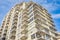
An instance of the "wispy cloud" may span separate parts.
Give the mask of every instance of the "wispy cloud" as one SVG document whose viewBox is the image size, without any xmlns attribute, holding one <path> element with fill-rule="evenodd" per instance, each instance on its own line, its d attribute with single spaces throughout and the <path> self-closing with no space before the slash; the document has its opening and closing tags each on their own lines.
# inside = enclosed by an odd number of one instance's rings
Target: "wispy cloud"
<svg viewBox="0 0 60 40">
<path fill-rule="evenodd" d="M 60 18 L 60 14 L 54 14 L 51 16 L 55 19 L 56 19 Z"/>
<path fill-rule="evenodd" d="M 40 4 L 50 12 L 55 10 L 60 7 L 60 4 L 56 3 L 60 1 L 56 0 L 34 0 L 36 1 L 32 0 L 35 2 Z"/>
</svg>

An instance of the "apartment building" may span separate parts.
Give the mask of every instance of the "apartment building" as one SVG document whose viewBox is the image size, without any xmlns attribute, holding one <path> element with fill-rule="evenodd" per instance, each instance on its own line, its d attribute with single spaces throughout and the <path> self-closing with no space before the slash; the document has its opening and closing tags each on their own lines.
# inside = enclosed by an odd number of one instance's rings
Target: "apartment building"
<svg viewBox="0 0 60 40">
<path fill-rule="evenodd" d="M 19 4 L 17 4 L 8 12 L 3 21 L 2 26 L 2 35 L 1 33 L 2 37 L 1 35 L 2 40 L 57 40 L 56 35 L 56 31 L 54 23 L 52 20 L 52 18 L 50 14 L 49 14 L 47 10 L 40 5 L 31 1 L 29 2 L 23 2 Z"/>
</svg>

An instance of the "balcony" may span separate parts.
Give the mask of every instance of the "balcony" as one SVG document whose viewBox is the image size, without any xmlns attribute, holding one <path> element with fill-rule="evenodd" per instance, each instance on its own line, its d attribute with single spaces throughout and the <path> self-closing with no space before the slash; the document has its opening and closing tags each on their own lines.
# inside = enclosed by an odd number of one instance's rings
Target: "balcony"
<svg viewBox="0 0 60 40">
<path fill-rule="evenodd" d="M 18 16 L 17 12 L 14 16 L 14 17 L 18 17 Z"/>
<path fill-rule="evenodd" d="M 0 35 L 2 33 L 0 30 Z"/>
<path fill-rule="evenodd" d="M 33 14 L 36 16 L 33 18 L 39 18 L 40 16 L 40 14 Z"/>
<path fill-rule="evenodd" d="M 21 28 L 22 29 L 26 29 L 28 27 L 27 24 L 26 25 L 22 25 Z"/>
<path fill-rule="evenodd" d="M 36 37 L 38 40 L 42 39 L 40 40 L 45 40 L 45 34 L 41 33 L 43 32 L 38 32 L 36 33 Z"/>
<path fill-rule="evenodd" d="M 14 19 L 17 19 L 19 17 L 14 17 Z"/>
<path fill-rule="evenodd" d="M 53 40 L 57 40 L 57 38 L 53 38 Z"/>
<path fill-rule="evenodd" d="M 28 17 L 25 17 L 21 20 L 23 21 L 26 20 L 24 21 L 28 20 Z"/>
<path fill-rule="evenodd" d="M 50 35 L 49 32 L 48 32 L 44 30 L 39 30 L 42 32 L 46 34 Z"/>
<path fill-rule="evenodd" d="M 28 17 L 27 14 L 23 14 L 25 15 L 22 15 L 22 17 Z"/>
<path fill-rule="evenodd" d="M 36 24 L 41 25 L 42 25 L 42 24 L 40 19 L 36 19 L 35 22 Z"/>
<path fill-rule="evenodd" d="M 16 29 L 17 28 L 13 28 L 12 31 L 15 31 Z"/>
<path fill-rule="evenodd" d="M 20 37 L 21 40 L 23 40 L 27 39 L 27 35 L 26 34 L 22 34 Z"/>
<path fill-rule="evenodd" d="M 6 33 L 5 34 L 4 32 L 3 37 L 6 37 Z"/>
<path fill-rule="evenodd" d="M 12 25 L 11 29 L 12 27 L 12 29 L 17 27 L 17 25 L 15 24 L 13 25 Z"/>
<path fill-rule="evenodd" d="M 15 17 L 13 21 L 18 21 L 18 20 L 17 16 L 16 19 Z"/>
<path fill-rule="evenodd" d="M 28 10 L 24 10 L 23 14 L 27 14 Z"/>
<path fill-rule="evenodd" d="M 22 24 L 25 24 L 23 23 L 28 24 L 28 22 L 29 21 L 26 20 L 22 21 Z"/>
<path fill-rule="evenodd" d="M 11 36 L 10 38 L 11 40 L 15 40 L 15 36 Z"/>
<path fill-rule="evenodd" d="M 56 28 L 52 26 L 51 26 L 48 28 L 52 31 L 56 31 Z"/>
<path fill-rule="evenodd" d="M 51 40 L 51 36 L 46 34 L 45 36 L 45 40 Z"/>
<path fill-rule="evenodd" d="M 8 28 L 9 27 L 4 28 L 7 30 Z"/>
<path fill-rule="evenodd" d="M 48 28 L 47 31 L 44 27 L 40 26 L 42 27 L 37 27 L 37 31 L 41 32 L 41 33 L 50 35 L 49 32 Z"/>
<path fill-rule="evenodd" d="M 15 36 L 16 33 L 12 33 L 11 35 L 10 33 L 10 37 Z"/>
<path fill-rule="evenodd" d="M 21 32 L 21 34 L 25 34 L 29 31 L 27 29 L 23 29 Z"/>
<path fill-rule="evenodd" d="M 56 38 L 56 36 L 54 32 L 50 32 L 50 35 L 55 38 Z"/>
<path fill-rule="evenodd" d="M 17 21 L 16 21 L 12 23 L 14 24 L 12 25 L 17 25 Z"/>
<path fill-rule="evenodd" d="M 23 27 L 20 28 L 27 28 L 29 26 L 25 23 L 24 22 L 21 26 Z"/>
<path fill-rule="evenodd" d="M 10 35 L 10 39 L 15 39 L 16 33 L 17 32 L 12 32 Z"/>
<path fill-rule="evenodd" d="M 4 33 L 7 33 L 7 29 L 6 30 L 5 28 Z"/>
<path fill-rule="evenodd" d="M 9 23 L 7 20 L 6 26 L 8 27 Z"/>
<path fill-rule="evenodd" d="M 2 25 L 5 25 L 5 21 L 4 20 Z"/>
<path fill-rule="evenodd" d="M 24 22 L 27 23 L 29 22 L 26 20 L 22 20 L 23 24 Z"/>
<path fill-rule="evenodd" d="M 5 40 L 7 38 L 3 37 L 2 36 L 2 40 Z"/>
<path fill-rule="evenodd" d="M 11 31 L 12 32 L 16 32 L 16 28 L 12 28 Z"/>
<path fill-rule="evenodd" d="M 8 19 L 7 21 L 9 24 L 10 20 L 10 19 Z"/>
</svg>

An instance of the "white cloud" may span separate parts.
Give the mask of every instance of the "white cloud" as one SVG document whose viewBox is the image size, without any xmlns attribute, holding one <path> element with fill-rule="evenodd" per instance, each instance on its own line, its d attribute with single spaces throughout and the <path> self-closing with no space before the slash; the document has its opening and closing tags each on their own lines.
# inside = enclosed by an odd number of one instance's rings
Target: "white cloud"
<svg viewBox="0 0 60 40">
<path fill-rule="evenodd" d="M 56 0 L 36 0 L 33 2 L 39 3 L 40 4 L 50 12 L 51 12 L 57 9 L 59 5 L 60 8 L 60 5 L 56 3 L 58 1 Z"/>
<path fill-rule="evenodd" d="M 53 3 L 49 3 L 51 4 L 43 4 L 42 6 L 47 9 L 47 10 L 51 12 L 52 11 L 56 10 L 58 7 L 53 5 Z"/>
<path fill-rule="evenodd" d="M 55 19 L 56 19 L 60 18 L 60 14 L 54 14 L 51 16 Z"/>
</svg>

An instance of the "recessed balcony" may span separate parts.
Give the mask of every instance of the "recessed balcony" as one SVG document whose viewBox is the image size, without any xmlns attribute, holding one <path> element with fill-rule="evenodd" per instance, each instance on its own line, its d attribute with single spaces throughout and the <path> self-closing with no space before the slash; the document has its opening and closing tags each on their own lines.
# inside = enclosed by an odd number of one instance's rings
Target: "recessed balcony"
<svg viewBox="0 0 60 40">
<path fill-rule="evenodd" d="M 5 40 L 7 38 L 3 37 L 2 36 L 2 40 Z"/>
<path fill-rule="evenodd" d="M 15 36 L 16 33 L 12 33 L 10 36 L 13 37 L 11 36 Z"/>
<path fill-rule="evenodd" d="M 36 33 L 31 35 L 31 39 L 36 40 L 45 40 L 45 34 L 41 32 L 37 31 Z"/>
<path fill-rule="evenodd" d="M 17 12 L 14 16 L 14 17 L 18 17 L 18 16 Z"/>
<path fill-rule="evenodd" d="M 6 30 L 5 28 L 4 33 L 7 33 L 7 29 Z"/>
<path fill-rule="evenodd" d="M 35 19 L 40 17 L 40 14 L 33 14 L 36 16 L 34 17 Z"/>
<path fill-rule="evenodd" d="M 57 40 L 57 38 L 53 38 L 53 40 Z"/>
<path fill-rule="evenodd" d="M 29 31 L 26 29 L 25 29 L 21 31 L 21 34 L 25 34 Z"/>
<path fill-rule="evenodd" d="M 25 15 L 22 15 L 22 17 L 28 17 L 27 14 L 23 14 Z"/>
<path fill-rule="evenodd" d="M 27 28 L 29 26 L 25 23 L 24 22 L 21 26 L 23 27 L 20 28 Z"/>
<path fill-rule="evenodd" d="M 25 21 L 29 19 L 27 18 L 23 18 L 22 21 L 24 21 L 25 19 Z"/>
<path fill-rule="evenodd" d="M 11 36 L 10 38 L 11 40 L 15 40 L 15 36 Z"/>
<path fill-rule="evenodd" d="M 13 25 L 12 25 L 11 29 L 12 27 L 12 29 L 17 27 L 17 25 L 15 24 Z"/>
<path fill-rule="evenodd" d="M 17 32 L 12 32 L 10 35 L 10 37 L 11 39 L 15 39 L 16 33 Z"/>
<path fill-rule="evenodd" d="M 14 19 L 17 19 L 19 17 L 14 17 Z"/>
<path fill-rule="evenodd" d="M 22 24 L 21 29 L 25 29 L 29 26 L 26 25 L 23 25 Z"/>
<path fill-rule="evenodd" d="M 50 26 L 49 28 L 52 32 L 52 30 L 55 31 L 56 31 L 56 28 L 52 26 Z"/>
<path fill-rule="evenodd" d="M 24 10 L 23 14 L 27 14 L 28 10 Z"/>
<path fill-rule="evenodd" d="M 28 22 L 29 21 L 26 20 L 22 21 L 22 24 L 25 24 L 23 23 L 28 24 Z"/>
<path fill-rule="evenodd" d="M 44 28 L 41 26 L 42 27 L 38 27 L 37 30 L 38 31 L 44 34 L 46 34 L 50 35 L 49 32 L 49 30 Z"/>
<path fill-rule="evenodd" d="M 0 35 L 2 33 L 0 30 Z"/>
<path fill-rule="evenodd" d="M 14 20 L 13 25 L 17 25 L 17 21 L 15 21 Z"/>
<path fill-rule="evenodd" d="M 4 33 L 3 35 L 5 38 L 6 34 L 6 33 Z"/>
<path fill-rule="evenodd" d="M 40 19 L 36 19 L 35 22 L 37 24 L 41 25 L 41 20 Z"/>
<path fill-rule="evenodd" d="M 39 39 L 45 40 L 45 34 L 41 32 L 37 32 L 36 34 L 36 38 L 39 40 L 41 40 Z"/>
<path fill-rule="evenodd" d="M 17 16 L 16 19 L 15 17 L 13 21 L 18 21 L 18 20 Z"/>
</svg>

